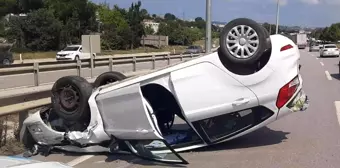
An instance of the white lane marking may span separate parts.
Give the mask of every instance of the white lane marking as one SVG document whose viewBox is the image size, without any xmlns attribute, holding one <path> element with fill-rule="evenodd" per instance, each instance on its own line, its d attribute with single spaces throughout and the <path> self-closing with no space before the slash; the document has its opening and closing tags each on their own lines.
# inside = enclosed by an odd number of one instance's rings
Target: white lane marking
<svg viewBox="0 0 340 168">
<path fill-rule="evenodd" d="M 324 66 L 324 63 L 322 62 L 320 62 L 321 66 Z"/>
<path fill-rule="evenodd" d="M 328 80 L 332 80 L 332 77 L 331 77 L 329 72 L 327 71 L 325 71 L 326 76 Z"/>
<path fill-rule="evenodd" d="M 67 165 L 71 166 L 72 167 L 81 163 L 93 157 L 95 155 L 83 155 L 85 156 L 81 156 L 67 163 Z"/>
<path fill-rule="evenodd" d="M 339 125 L 340 125 L 340 101 L 335 101 L 334 103 L 336 108 L 336 112 Z"/>
</svg>

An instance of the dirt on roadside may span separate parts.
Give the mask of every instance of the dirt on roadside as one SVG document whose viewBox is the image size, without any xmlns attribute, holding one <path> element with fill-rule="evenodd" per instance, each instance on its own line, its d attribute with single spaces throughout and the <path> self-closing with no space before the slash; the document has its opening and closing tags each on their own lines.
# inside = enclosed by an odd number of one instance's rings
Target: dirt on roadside
<svg viewBox="0 0 340 168">
<path fill-rule="evenodd" d="M 24 152 L 24 146 L 20 143 L 19 139 L 19 135 L 18 124 L 19 116 L 16 114 L 12 115 L 11 115 L 0 117 L 0 155 L 5 155 L 7 156 L 20 154 Z"/>
</svg>

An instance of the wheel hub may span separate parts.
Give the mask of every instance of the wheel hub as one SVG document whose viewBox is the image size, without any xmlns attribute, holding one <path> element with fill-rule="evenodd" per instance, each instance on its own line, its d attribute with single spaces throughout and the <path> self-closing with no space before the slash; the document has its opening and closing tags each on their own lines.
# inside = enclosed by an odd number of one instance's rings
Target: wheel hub
<svg viewBox="0 0 340 168">
<path fill-rule="evenodd" d="M 255 30 L 249 26 L 245 25 L 238 25 L 233 28 L 228 32 L 226 40 L 226 46 L 229 51 L 233 56 L 237 58 L 244 59 L 251 57 L 255 54 L 259 47 L 259 37 Z"/>
<path fill-rule="evenodd" d="M 240 38 L 239 40 L 239 44 L 242 46 L 244 46 L 247 42 L 248 41 L 244 38 Z"/>
<path fill-rule="evenodd" d="M 67 109 L 71 109 L 75 108 L 78 104 L 79 103 L 78 101 L 79 97 L 77 92 L 70 86 L 63 88 L 60 94 L 60 101 L 62 106 Z"/>
</svg>

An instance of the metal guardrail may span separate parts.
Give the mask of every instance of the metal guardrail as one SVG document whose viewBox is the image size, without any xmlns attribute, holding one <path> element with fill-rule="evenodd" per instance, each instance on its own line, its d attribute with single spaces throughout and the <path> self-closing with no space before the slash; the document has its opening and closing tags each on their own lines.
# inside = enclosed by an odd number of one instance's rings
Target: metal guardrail
<svg viewBox="0 0 340 168">
<path fill-rule="evenodd" d="M 19 64 L 14 64 L 10 66 L 0 66 L 0 76 L 8 75 L 12 75 L 34 73 L 34 86 L 39 86 L 39 72 L 66 70 L 77 69 L 77 75 L 81 76 L 81 68 L 91 68 L 91 59 L 84 59 L 76 61 L 62 61 L 54 62 L 56 61 L 43 62 L 39 62 Z M 114 57 L 98 58 L 94 59 L 94 67 L 108 66 L 110 71 L 112 71 L 114 65 L 132 64 L 134 73 L 136 70 L 136 64 L 143 62 L 153 62 L 153 66 L 152 69 L 155 69 L 155 61 L 161 61 L 167 60 L 169 66 L 172 59 L 180 59 L 181 61 L 185 58 L 191 58 L 199 56 L 201 54 L 187 54 L 173 55 L 169 54 L 165 55 L 161 55 L 144 56 L 120 57 Z"/>
<path fill-rule="evenodd" d="M 82 61 L 78 60 L 79 61 L 56 62 L 50 63 L 46 62 L 40 63 L 29 63 L 29 65 L 19 66 L 8 68 L 0 68 L 0 74 L 23 74 L 23 71 L 28 71 L 24 73 L 33 73 L 34 75 L 35 86 L 16 89 L 11 89 L 0 91 L 0 116 L 8 115 L 18 113 L 20 118 L 19 125 L 21 125 L 23 121 L 28 115 L 27 111 L 33 109 L 50 104 L 50 90 L 54 84 L 43 85 L 39 85 L 39 72 L 44 71 L 54 71 L 60 68 L 61 70 L 70 69 L 77 69 L 77 75 L 81 76 L 81 69 L 85 67 L 90 67 L 89 60 Z M 170 65 L 172 59 L 180 59 L 181 62 L 185 58 L 193 58 L 201 55 L 199 54 L 188 54 L 184 55 L 180 55 L 144 56 L 121 58 L 97 58 L 95 62 L 95 67 L 108 66 L 110 71 L 114 70 L 113 69 L 113 65 L 118 64 L 132 64 L 133 68 L 132 72 L 125 74 L 128 76 L 132 76 L 137 75 L 141 73 L 145 73 L 156 69 L 156 62 L 160 60 L 167 60 L 167 65 Z M 150 69 L 145 71 L 138 71 L 136 65 L 141 62 L 148 62 L 152 63 Z M 95 78 L 91 78 L 87 80 L 90 82 L 94 82 Z"/>
<path fill-rule="evenodd" d="M 29 87 L 17 89 L 6 90 L 0 91 L 0 104 L 2 101 L 2 105 L 0 107 L 0 116 L 15 114 L 19 113 L 19 129 L 20 129 L 24 120 L 28 115 L 29 110 L 41 107 L 50 104 L 50 90 L 54 84 L 43 85 L 39 85 L 39 72 L 44 71 L 54 71 L 60 69 L 64 70 L 67 69 L 77 69 L 77 75 L 81 76 L 81 69 L 85 67 L 87 68 L 91 67 L 89 58 L 83 62 L 79 60 L 77 61 L 48 62 L 17 64 L 10 67 L 0 67 L 0 75 L 8 74 L 7 75 L 30 73 L 34 74 L 35 87 Z M 120 64 L 133 64 L 133 71 L 130 73 L 124 75 L 128 76 L 128 77 L 148 72 L 156 69 L 155 64 L 157 60 L 167 60 L 167 65 L 171 65 L 171 59 L 180 59 L 181 62 L 185 58 L 192 58 L 202 55 L 200 54 L 187 54 L 173 55 L 167 54 L 169 55 L 161 55 L 124 57 L 120 57 L 96 58 L 94 62 L 94 67 L 108 66 L 110 71 L 114 70 L 113 69 L 113 65 Z M 136 64 L 139 62 L 152 62 L 152 69 L 144 71 L 137 71 Z M 94 82 L 95 78 L 90 78 L 92 79 L 88 79 L 89 82 Z M 211 50 L 214 52 L 217 48 Z"/>
</svg>

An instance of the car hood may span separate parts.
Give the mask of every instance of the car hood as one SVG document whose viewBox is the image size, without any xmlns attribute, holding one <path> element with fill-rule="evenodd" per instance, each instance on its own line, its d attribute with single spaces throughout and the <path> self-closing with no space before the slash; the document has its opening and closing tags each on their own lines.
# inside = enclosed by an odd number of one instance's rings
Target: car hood
<svg viewBox="0 0 340 168">
<path fill-rule="evenodd" d="M 62 164 L 58 162 L 42 162 L 17 156 L 0 156 L 0 168 L 10 167 L 17 168 L 47 168 L 45 167 L 54 168 L 71 168 L 71 167 L 64 164 Z"/>
<path fill-rule="evenodd" d="M 64 54 L 62 55 L 67 54 L 72 54 L 76 52 L 77 51 L 60 51 L 56 53 L 59 54 Z"/>
</svg>

